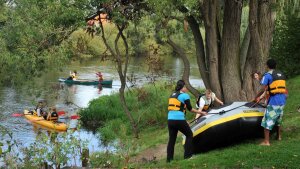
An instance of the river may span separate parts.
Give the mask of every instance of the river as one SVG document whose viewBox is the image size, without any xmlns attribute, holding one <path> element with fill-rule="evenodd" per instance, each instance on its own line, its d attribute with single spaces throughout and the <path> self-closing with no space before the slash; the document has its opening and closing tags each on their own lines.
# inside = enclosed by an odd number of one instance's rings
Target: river
<svg viewBox="0 0 300 169">
<path fill-rule="evenodd" d="M 23 87 L 16 89 L 9 87 L 0 87 L 0 116 L 0 124 L 12 132 L 14 139 L 22 143 L 26 146 L 34 142 L 36 137 L 39 132 L 46 132 L 46 129 L 35 127 L 23 117 L 13 117 L 12 114 L 17 113 L 22 113 L 24 109 L 33 109 L 35 106 L 38 99 L 46 99 L 48 106 L 56 106 L 58 110 L 64 110 L 70 115 L 75 113 L 81 108 L 87 107 L 90 100 L 117 92 L 120 86 L 120 82 L 114 64 L 108 61 L 102 62 L 94 59 L 89 61 L 77 62 L 67 65 L 60 71 L 54 71 L 46 73 L 41 77 L 34 80 L 26 82 Z M 79 78 L 86 79 L 96 79 L 96 72 L 101 71 L 105 79 L 113 79 L 113 84 L 111 88 L 103 88 L 100 92 L 97 86 L 92 86 L 76 85 L 68 86 L 58 82 L 58 78 L 68 76 L 70 70 L 77 70 Z M 139 86 L 149 82 L 149 78 L 148 67 L 145 63 L 145 59 L 131 59 L 129 68 L 128 69 L 128 76 L 131 76 L 134 71 L 133 80 L 134 86 Z M 167 80 L 171 79 L 178 80 L 181 76 L 183 69 L 182 61 L 178 58 L 166 57 L 164 67 L 172 74 L 164 74 L 157 79 L 160 80 Z M 99 134 L 86 130 L 83 125 L 81 129 L 76 131 L 78 137 L 84 140 L 88 140 L 88 147 L 91 152 L 98 151 L 102 151 L 104 148 L 99 140 Z M 191 71 L 190 82 L 195 87 L 203 87 L 203 83 L 200 77 L 196 61 L 191 61 Z M 132 86 L 133 84 L 128 82 L 127 86 Z"/>
</svg>

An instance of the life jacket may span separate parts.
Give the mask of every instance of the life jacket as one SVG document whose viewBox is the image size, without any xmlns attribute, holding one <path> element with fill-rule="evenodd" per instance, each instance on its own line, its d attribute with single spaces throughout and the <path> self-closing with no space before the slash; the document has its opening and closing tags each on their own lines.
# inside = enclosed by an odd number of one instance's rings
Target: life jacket
<svg viewBox="0 0 300 169">
<path fill-rule="evenodd" d="M 77 76 L 74 74 L 71 75 L 71 76 L 73 80 L 77 80 Z"/>
<path fill-rule="evenodd" d="M 178 99 L 179 95 L 183 93 L 178 92 L 174 92 L 169 98 L 168 110 L 171 111 L 181 111 L 185 113 L 186 111 L 186 104 L 183 103 L 179 100 Z"/>
<path fill-rule="evenodd" d="M 35 108 L 32 112 L 32 115 L 37 116 L 37 110 Z"/>
<path fill-rule="evenodd" d="M 204 98 L 205 96 L 205 94 L 200 94 L 197 99 L 196 102 L 196 107 L 199 108 L 200 98 L 201 100 L 202 96 L 205 101 L 205 104 L 202 110 L 205 111 L 209 109 L 211 106 L 212 108 L 212 101 L 213 103 L 212 97 L 209 105 L 208 102 L 206 98 Z"/>
<path fill-rule="evenodd" d="M 268 85 L 268 92 L 271 94 L 269 95 L 274 95 L 280 93 L 286 93 L 286 79 L 285 75 L 281 72 L 277 70 L 273 70 L 273 72 L 269 72 L 267 73 L 271 74 L 273 81 L 272 83 Z"/>
<path fill-rule="evenodd" d="M 56 112 L 52 112 L 50 116 L 50 119 L 47 120 L 53 121 L 57 121 L 58 119 L 58 113 Z"/>
</svg>

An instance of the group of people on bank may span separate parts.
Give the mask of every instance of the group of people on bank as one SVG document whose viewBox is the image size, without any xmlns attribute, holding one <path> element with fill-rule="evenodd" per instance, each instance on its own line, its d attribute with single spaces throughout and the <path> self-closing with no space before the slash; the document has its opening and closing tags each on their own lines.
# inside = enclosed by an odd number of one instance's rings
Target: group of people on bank
<svg viewBox="0 0 300 169">
<path fill-rule="evenodd" d="M 168 111 L 168 123 L 169 139 L 167 147 L 167 162 L 173 161 L 174 152 L 174 148 L 177 136 L 178 131 L 182 132 L 186 137 L 184 148 L 184 158 L 187 159 L 193 156 L 193 134 L 190 127 L 185 118 L 186 109 L 193 113 L 196 113 L 196 120 L 200 117 L 208 114 L 208 111 L 214 101 L 215 101 L 221 105 L 225 104 L 221 100 L 217 98 L 215 94 L 209 89 L 206 90 L 204 94 L 199 96 L 197 100 L 196 109 L 193 108 L 190 101 L 190 96 L 186 92 L 188 91 L 183 80 L 179 80 L 176 85 L 175 90 L 169 98 Z M 265 110 L 264 116 L 262 120 L 261 125 L 264 129 L 264 141 L 260 145 L 270 146 L 270 138 L 269 140 L 270 132 L 274 126 L 278 126 L 277 133 L 277 139 L 281 141 L 281 127 L 283 112 L 284 105 L 286 104 L 286 90 L 285 77 L 280 71 L 276 70 L 276 61 L 273 59 L 269 59 L 266 63 L 267 71 L 261 78 L 257 72 L 254 77 L 255 79 L 260 80 L 260 83 L 264 92 L 258 95 L 256 101 L 258 102 L 264 97 L 269 96 L 266 102 L 267 106 Z"/>
</svg>

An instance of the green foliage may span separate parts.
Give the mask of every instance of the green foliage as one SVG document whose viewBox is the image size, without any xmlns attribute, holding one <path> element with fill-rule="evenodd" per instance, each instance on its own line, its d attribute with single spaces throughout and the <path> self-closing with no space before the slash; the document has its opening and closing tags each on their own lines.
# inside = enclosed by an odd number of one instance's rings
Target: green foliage
<svg viewBox="0 0 300 169">
<path fill-rule="evenodd" d="M 118 95 L 112 95 L 111 97 L 107 96 L 101 97 L 90 102 L 88 107 L 83 109 L 79 112 L 83 126 L 90 128 L 95 128 L 99 127 L 105 123 L 109 120 L 110 120 L 118 118 L 125 119 L 124 113 L 119 100 Z"/>
<path fill-rule="evenodd" d="M 125 97 L 129 108 L 132 113 L 133 117 L 138 121 L 138 127 L 142 129 L 144 127 L 156 125 L 160 126 L 164 123 L 167 115 L 166 110 L 167 112 L 166 106 L 168 98 L 173 88 L 166 83 L 161 83 L 154 85 L 149 85 L 141 88 L 137 88 L 131 91 L 132 92 L 127 92 Z M 119 94 L 113 94 L 115 95 L 101 97 L 90 102 L 88 107 L 80 111 L 80 116 L 84 126 L 89 126 L 93 128 L 98 128 L 110 121 L 115 119 L 119 119 L 123 121 L 122 123 L 128 123 L 127 117 L 123 111 L 119 98 Z"/>
<path fill-rule="evenodd" d="M 70 158 L 74 158 L 75 161 L 76 156 L 81 156 L 81 151 L 87 147 L 87 140 L 81 140 L 72 132 L 67 132 L 60 135 L 57 133 L 47 133 L 49 134 L 40 133 L 34 143 L 30 144 L 30 146 L 23 149 L 23 153 L 25 154 L 24 163 L 25 167 L 41 167 L 45 162 L 52 166 L 56 168 L 66 165 Z"/>
<path fill-rule="evenodd" d="M 20 166 L 21 161 L 18 157 L 19 153 L 16 149 L 19 145 L 17 141 L 13 138 L 12 132 L 0 124 L 0 139 L 1 137 L 0 144 L 0 164 L 5 164 L 5 166 L 10 166 L 14 168 L 18 168 L 19 164 Z"/>
<path fill-rule="evenodd" d="M 3 27 L 1 27 L 0 38 L 0 47 L 3 52 L 1 63 L 4 71 L 1 71 L 2 79 L 1 77 L 2 82 L 13 83 L 36 76 L 39 76 L 43 70 L 51 69 L 54 65 L 61 66 L 66 61 L 65 59 L 68 51 L 58 46 L 67 38 L 79 26 L 84 25 L 83 18 L 85 13 L 87 1 L 86 0 L 74 1 L 71 2 L 66 0 L 60 1 L 53 1 L 49 0 L 45 1 L 29 0 L 15 0 L 12 4 L 8 3 L 6 5 L 7 12 L 3 14 L 7 18 Z"/>
<path fill-rule="evenodd" d="M 277 60 L 278 65 L 278 69 L 282 70 L 287 76 L 292 77 L 300 74 L 299 66 L 300 60 L 299 54 L 300 52 L 300 40 L 299 42 L 300 36 L 300 31 L 299 33 L 300 25 L 300 17 L 296 15 L 288 15 L 285 17 L 279 18 L 276 22 L 276 28 L 275 30 L 273 42 L 271 50 L 271 56 Z"/>
<path fill-rule="evenodd" d="M 115 153 L 107 151 L 108 152 L 97 152 L 92 154 L 90 158 L 90 166 L 93 168 L 118 168 L 119 165 L 120 167 L 121 162 L 122 162 L 120 157 L 115 154 Z"/>
</svg>

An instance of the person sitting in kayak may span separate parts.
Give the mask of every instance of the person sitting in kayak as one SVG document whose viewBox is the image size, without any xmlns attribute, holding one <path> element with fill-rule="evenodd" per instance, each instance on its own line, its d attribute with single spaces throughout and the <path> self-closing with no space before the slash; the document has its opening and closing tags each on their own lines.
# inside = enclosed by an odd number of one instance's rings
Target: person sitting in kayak
<svg viewBox="0 0 300 169">
<path fill-rule="evenodd" d="M 38 101 L 38 104 L 34 110 L 35 111 L 30 111 L 30 113 L 36 116 L 40 116 L 38 117 L 42 116 L 43 112 L 45 111 L 45 107 L 44 102 L 45 101 L 42 100 Z"/>
<path fill-rule="evenodd" d="M 69 80 L 77 80 L 77 71 L 75 70 L 72 72 L 70 72 L 70 76 L 66 79 Z"/>
<path fill-rule="evenodd" d="M 55 123 L 58 119 L 58 113 L 56 112 L 56 108 L 54 107 L 51 108 L 51 113 L 48 113 L 47 120 L 50 121 L 55 121 Z"/>
<path fill-rule="evenodd" d="M 103 80 L 103 76 L 101 72 L 97 72 L 96 74 L 99 82 L 102 82 Z"/>
<path fill-rule="evenodd" d="M 225 104 L 222 101 L 216 97 L 215 93 L 213 93 L 210 89 L 206 89 L 205 94 L 200 94 L 197 100 L 196 105 L 196 106 L 200 111 L 204 112 L 208 113 L 207 112 L 212 105 L 214 101 L 218 102 L 221 105 Z M 196 119 L 197 119 L 202 115 L 200 114 L 196 114 L 195 120 Z"/>
</svg>

